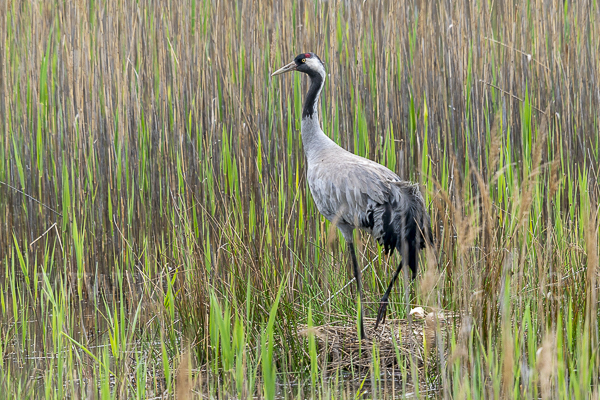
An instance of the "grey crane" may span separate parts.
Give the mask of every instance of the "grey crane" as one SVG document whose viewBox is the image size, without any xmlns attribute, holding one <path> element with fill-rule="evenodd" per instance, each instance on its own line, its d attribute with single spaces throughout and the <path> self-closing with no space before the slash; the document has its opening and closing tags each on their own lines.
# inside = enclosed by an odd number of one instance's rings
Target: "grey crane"
<svg viewBox="0 0 600 400">
<path fill-rule="evenodd" d="M 315 53 L 304 53 L 297 56 L 293 61 L 274 72 L 273 76 L 296 70 L 306 74 L 310 77 L 310 86 L 304 101 L 301 125 L 302 142 L 307 161 L 307 180 L 315 203 L 320 213 L 341 231 L 346 241 L 356 281 L 359 299 L 359 320 L 360 338 L 366 338 L 363 322 L 361 274 L 354 249 L 353 234 L 355 227 L 371 233 L 379 244 L 384 246 L 384 253 L 391 254 L 397 248 L 402 258 L 385 293 L 381 299 L 375 327 L 384 322 L 390 293 L 403 265 L 407 263 L 415 279 L 417 272 L 419 250 L 425 247 L 426 242 L 432 243 L 431 222 L 422 196 L 417 184 L 401 180 L 399 176 L 387 168 L 375 162 L 351 153 L 336 144 L 321 130 L 318 114 L 318 104 L 326 75 L 324 64 Z"/>
</svg>

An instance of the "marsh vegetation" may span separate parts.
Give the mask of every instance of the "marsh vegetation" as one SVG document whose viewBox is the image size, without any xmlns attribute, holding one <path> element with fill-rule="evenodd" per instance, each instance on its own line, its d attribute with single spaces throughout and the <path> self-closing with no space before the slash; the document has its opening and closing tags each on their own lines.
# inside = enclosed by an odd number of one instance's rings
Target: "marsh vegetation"
<svg viewBox="0 0 600 400">
<path fill-rule="evenodd" d="M 316 1 L 303 2 L 188 0 L 176 2 L 3 2 L 0 6 L 0 394 L 9 398 L 301 398 L 414 397 L 477 398 L 598 398 L 600 373 L 598 291 L 600 10 L 597 4 L 543 1 L 364 2 Z M 404 178 L 420 183 L 434 224 L 436 246 L 421 257 L 419 278 L 408 288 L 400 281 L 392 294 L 385 332 L 397 338 L 383 346 L 376 339 L 336 357 L 327 343 L 356 330 L 356 305 L 340 235 L 318 212 L 309 194 L 299 129 L 306 78 L 297 74 L 271 80 L 270 73 L 303 51 L 314 51 L 326 63 L 329 74 L 321 102 L 322 129 L 342 147 L 387 166 Z M 364 271 L 365 313 L 372 318 L 398 259 L 385 257 L 369 237 L 359 235 L 357 248 Z M 431 336 L 415 334 L 425 323 L 406 329 L 407 309 L 419 306 L 434 317 Z"/>
</svg>

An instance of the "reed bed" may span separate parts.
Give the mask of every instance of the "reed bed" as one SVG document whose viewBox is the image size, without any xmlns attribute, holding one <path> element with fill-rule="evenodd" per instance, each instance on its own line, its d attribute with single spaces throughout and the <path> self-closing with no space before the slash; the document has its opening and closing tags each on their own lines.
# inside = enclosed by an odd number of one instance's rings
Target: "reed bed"
<svg viewBox="0 0 600 400">
<path fill-rule="evenodd" d="M 437 361 L 436 346 L 437 341 L 447 341 L 448 327 L 456 327 L 459 321 L 455 320 L 456 316 L 447 316 L 439 312 L 431 312 L 425 318 L 413 319 L 389 320 L 379 329 L 366 329 L 369 339 L 358 341 L 356 331 L 354 326 L 326 324 L 319 326 L 300 326 L 299 336 L 306 336 L 310 341 L 313 336 L 318 346 L 317 352 L 319 369 L 324 371 L 324 374 L 334 375 L 340 371 L 352 371 L 357 370 L 370 373 L 373 363 L 377 363 L 383 375 L 394 376 L 401 380 L 412 379 L 418 380 L 426 375 L 425 368 L 437 365 L 431 360 Z M 375 319 L 365 319 L 371 325 L 375 325 Z M 306 348 L 306 356 L 310 357 L 310 348 Z"/>
<path fill-rule="evenodd" d="M 456 398 L 599 398 L 598 238 L 600 135 L 598 126 L 600 105 L 600 9 L 595 2 L 408 1 L 394 2 L 201 0 L 98 2 L 0 2 L 0 359 L 0 394 L 10 398 L 358 398 L 433 397 Z M 344 240 L 319 214 L 308 191 L 300 132 L 301 101 L 308 82 L 298 74 L 272 80 L 270 73 L 306 50 L 321 56 L 329 73 L 321 104 L 322 129 L 342 147 L 386 165 L 402 177 L 420 183 L 435 226 L 436 246 L 423 254 L 416 283 L 398 282 L 388 310 L 391 320 L 406 320 L 408 309 L 421 305 L 433 315 L 456 315 L 449 324 L 435 324 L 434 342 L 368 341 L 370 361 L 356 367 L 342 358 L 333 370 L 319 361 L 328 356 L 319 341 L 319 332 L 348 339 L 356 326 L 356 301 L 349 280 Z M 369 267 L 364 271 L 365 313 L 375 317 L 380 298 L 399 259 L 385 257 L 368 236 L 358 234 L 359 263 Z M 381 353 L 406 354 L 394 367 L 399 374 L 390 379 Z"/>
</svg>

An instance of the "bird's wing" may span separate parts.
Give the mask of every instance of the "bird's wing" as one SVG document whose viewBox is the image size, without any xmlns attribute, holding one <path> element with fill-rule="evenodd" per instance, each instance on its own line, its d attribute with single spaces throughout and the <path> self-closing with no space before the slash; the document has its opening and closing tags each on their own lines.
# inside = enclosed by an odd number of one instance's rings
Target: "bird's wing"
<svg viewBox="0 0 600 400">
<path fill-rule="evenodd" d="M 326 218 L 335 223 L 342 222 L 357 227 L 370 228 L 368 218 L 369 211 L 376 205 L 386 203 L 390 197 L 392 184 L 401 180 L 399 177 L 390 170 L 383 166 L 367 159 L 352 155 L 355 157 L 339 157 L 338 159 L 309 165 L 308 174 L 309 185 L 316 205 L 319 210 Z"/>
</svg>

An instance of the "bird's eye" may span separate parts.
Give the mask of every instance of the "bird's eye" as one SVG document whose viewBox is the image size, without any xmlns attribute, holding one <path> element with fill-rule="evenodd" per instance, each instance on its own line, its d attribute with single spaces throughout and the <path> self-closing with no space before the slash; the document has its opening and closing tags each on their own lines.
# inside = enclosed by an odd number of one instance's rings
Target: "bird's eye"
<svg viewBox="0 0 600 400">
<path fill-rule="evenodd" d="M 305 63 L 306 61 L 306 59 L 302 59 L 302 62 Z"/>
</svg>

